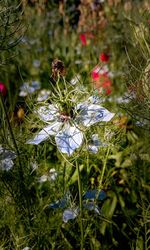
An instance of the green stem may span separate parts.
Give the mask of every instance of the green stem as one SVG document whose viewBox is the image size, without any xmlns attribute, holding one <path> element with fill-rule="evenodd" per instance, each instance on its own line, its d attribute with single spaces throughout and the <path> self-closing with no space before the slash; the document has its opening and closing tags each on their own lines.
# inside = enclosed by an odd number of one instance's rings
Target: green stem
<svg viewBox="0 0 150 250">
<path fill-rule="evenodd" d="M 11 126 L 7 112 L 4 100 L 2 95 L 0 92 L 1 98 L 1 104 L 5 114 L 8 126 L 12 139 L 15 149 L 16 147 L 16 152 L 18 156 L 20 167 L 21 165 L 21 163 L 19 155 L 20 155 L 19 152 L 19 150 L 16 142 L 14 136 Z"/>
<path fill-rule="evenodd" d="M 9 119 L 7 112 L 7 111 L 3 97 L 1 93 L 0 94 L 1 99 L 0 97 L 2 107 L 4 111 L 8 126 L 13 143 L 16 150 L 17 155 L 19 164 L 19 168 L 20 182 L 20 189 L 21 193 L 23 193 L 24 194 L 27 207 L 28 212 L 29 222 L 30 224 L 30 220 L 31 216 L 30 215 L 29 202 L 28 193 L 27 195 L 26 188 L 24 182 L 24 177 L 23 170 L 20 157 L 20 154 L 17 143 L 16 142 L 13 132 Z"/>
<path fill-rule="evenodd" d="M 103 189 L 102 188 L 102 185 L 105 172 L 108 158 L 110 150 L 110 145 L 107 150 L 107 152 L 105 158 L 103 162 L 103 166 L 100 180 L 99 185 L 99 190 Z"/>
<path fill-rule="evenodd" d="M 66 178 L 65 180 L 66 174 L 66 163 L 64 163 L 63 172 L 63 193 L 65 196 L 66 188 Z"/>
<path fill-rule="evenodd" d="M 78 174 L 78 183 L 79 199 L 80 215 L 80 226 L 81 234 L 80 245 L 80 249 L 83 250 L 84 240 L 83 224 L 82 218 L 83 216 L 83 212 L 82 197 L 82 189 L 81 178 L 80 171 L 78 163 L 76 163 L 76 166 Z"/>
</svg>

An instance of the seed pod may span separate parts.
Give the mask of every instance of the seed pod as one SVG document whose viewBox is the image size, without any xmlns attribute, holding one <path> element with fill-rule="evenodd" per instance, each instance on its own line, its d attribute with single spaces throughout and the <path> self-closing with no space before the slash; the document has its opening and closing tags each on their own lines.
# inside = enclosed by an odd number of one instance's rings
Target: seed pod
<svg viewBox="0 0 150 250">
<path fill-rule="evenodd" d="M 51 77 L 55 80 L 56 80 L 58 76 L 64 76 L 65 74 L 65 68 L 64 64 L 61 60 L 57 59 L 53 59 L 55 60 L 52 62 L 52 73 Z"/>
</svg>

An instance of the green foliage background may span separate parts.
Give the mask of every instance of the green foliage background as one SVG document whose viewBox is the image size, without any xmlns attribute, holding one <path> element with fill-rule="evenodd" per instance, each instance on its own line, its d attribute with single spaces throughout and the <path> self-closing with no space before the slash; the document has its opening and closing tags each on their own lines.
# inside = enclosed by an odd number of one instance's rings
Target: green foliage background
<svg viewBox="0 0 150 250">
<path fill-rule="evenodd" d="M 149 88 L 150 84 L 150 37 L 149 13 L 145 6 L 149 6 L 146 1 L 128 1 L 133 7 L 126 10 L 124 1 L 114 1 L 112 6 L 109 0 L 101 4 L 107 23 L 106 28 L 92 30 L 95 40 L 89 39 L 87 46 L 82 46 L 79 36 L 81 31 L 85 32 L 84 26 L 80 27 L 80 23 L 73 19 L 78 9 L 76 1 L 65 1 L 62 13 L 60 9 L 60 1 L 44 1 L 36 1 L 30 4 L 25 1 L 21 3 L 2 0 L 0 4 L 0 27 L 1 31 L 0 40 L 0 81 L 6 84 L 8 91 L 6 98 L 1 102 L 0 117 L 0 144 L 5 148 L 16 152 L 17 156 L 14 167 L 9 171 L 0 170 L 0 249 L 15 249 L 20 250 L 26 247 L 33 249 L 80 249 L 80 216 L 66 223 L 62 221 L 63 209 L 51 210 L 49 205 L 64 197 L 65 193 L 69 192 L 69 206 L 79 205 L 78 188 L 77 184 L 78 174 L 74 164 L 76 160 L 80 169 L 83 195 L 87 190 L 104 189 L 107 195 L 105 200 L 97 202 L 100 209 L 100 215 L 95 214 L 94 211 L 83 210 L 84 249 L 128 249 L 149 250 L 150 233 L 149 224 L 150 219 L 149 190 L 150 140 L 149 136 L 150 102 Z M 87 136 L 93 133 L 97 132 L 102 140 L 108 141 L 110 146 L 101 148 L 96 156 L 86 152 L 82 148 L 78 153 L 80 157 L 74 157 L 68 162 L 51 142 L 47 141 L 37 146 L 25 145 L 26 141 L 38 127 L 36 119 L 32 114 L 32 110 L 36 103 L 37 94 L 23 98 L 18 96 L 20 87 L 23 82 L 37 80 L 41 82 L 42 88 L 53 90 L 50 85 L 49 80 L 51 73 L 51 64 L 54 58 L 59 58 L 65 63 L 67 83 L 77 74 L 81 75 L 81 82 L 86 91 L 92 92 L 91 81 L 91 71 L 99 61 L 99 54 L 107 49 L 111 52 L 109 66 L 114 75 L 113 81 L 112 102 L 107 96 L 104 100 L 104 105 L 116 114 L 114 121 L 106 126 L 92 129 Z M 55 168 L 59 174 L 55 182 L 47 181 L 43 183 L 39 183 L 40 176 L 48 174 L 51 168 Z M 129 103 L 118 104 L 116 99 L 129 90 Z M 25 111 L 25 116 L 22 121 L 17 117 L 17 112 L 21 106 Z M 40 60 L 40 67 L 33 66 L 34 60 Z M 33 171 L 33 163 L 38 165 L 37 169 Z M 126 121 L 120 120 L 120 116 L 127 117 Z M 83 4 L 86 12 L 89 7 Z M 141 126 L 136 125 L 139 121 Z"/>
</svg>

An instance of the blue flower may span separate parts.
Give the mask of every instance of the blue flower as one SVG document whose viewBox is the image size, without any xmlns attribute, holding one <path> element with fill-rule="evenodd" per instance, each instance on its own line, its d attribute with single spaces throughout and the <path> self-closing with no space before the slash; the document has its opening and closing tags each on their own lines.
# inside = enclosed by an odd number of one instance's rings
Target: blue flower
<svg viewBox="0 0 150 250">
<path fill-rule="evenodd" d="M 104 190 L 98 191 L 100 190 L 88 190 L 90 191 L 86 191 L 86 193 L 84 195 L 84 199 L 91 199 L 104 200 L 107 196 L 105 191 Z"/>
</svg>

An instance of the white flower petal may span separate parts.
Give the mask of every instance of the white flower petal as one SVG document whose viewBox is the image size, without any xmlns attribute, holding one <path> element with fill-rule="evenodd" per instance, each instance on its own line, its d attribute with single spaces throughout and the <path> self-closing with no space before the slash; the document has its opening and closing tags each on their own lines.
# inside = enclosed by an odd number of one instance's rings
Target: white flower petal
<svg viewBox="0 0 150 250">
<path fill-rule="evenodd" d="M 88 150 L 92 153 L 96 154 L 98 151 L 99 147 L 94 145 L 89 145 L 88 148 Z"/>
<path fill-rule="evenodd" d="M 31 248 L 28 247 L 26 247 L 21 250 L 29 250 Z"/>
<path fill-rule="evenodd" d="M 99 139 L 98 134 L 93 134 L 91 140 L 92 140 L 92 144 L 96 146 L 100 146 L 101 144 L 100 140 Z"/>
<path fill-rule="evenodd" d="M 25 91 L 23 90 L 19 92 L 19 96 L 22 97 L 24 97 L 28 95 L 29 94 Z"/>
<path fill-rule="evenodd" d="M 51 92 L 49 90 L 45 89 L 43 89 L 43 91 L 42 89 L 38 95 L 37 100 L 39 102 L 45 101 L 49 96 Z"/>
<path fill-rule="evenodd" d="M 0 145 L 0 159 L 3 159 L 1 160 L 8 158 L 6 159 L 10 159 L 11 160 L 16 158 L 16 153 L 14 152 L 1 147 Z"/>
<path fill-rule="evenodd" d="M 20 93 L 22 92 L 23 93 L 27 92 L 25 93 L 29 94 L 27 93 L 33 93 L 35 90 L 34 86 L 31 85 L 30 87 L 30 84 L 27 82 L 25 82 L 20 88 L 21 92 Z"/>
<path fill-rule="evenodd" d="M 34 91 L 40 89 L 41 84 L 40 83 L 39 81 L 32 81 L 31 86 L 33 87 Z"/>
<path fill-rule="evenodd" d="M 57 145 L 59 150 L 63 153 L 70 155 L 74 152 L 75 149 L 79 148 L 82 143 L 83 139 L 83 135 L 81 131 L 77 128 L 73 126 L 67 125 L 69 126 L 64 126 L 64 128 L 57 134 L 55 138 L 56 142 Z"/>
<path fill-rule="evenodd" d="M 47 139 L 48 139 L 49 135 L 54 135 L 59 131 L 60 127 L 62 124 L 63 123 L 56 122 L 42 129 L 34 138 L 27 141 L 26 144 L 33 144 L 37 145 L 43 141 Z"/>
<path fill-rule="evenodd" d="M 47 181 L 48 180 L 48 176 L 46 175 L 42 175 L 39 179 L 39 183 L 43 183 Z"/>
<path fill-rule="evenodd" d="M 66 224 L 69 220 L 73 219 L 72 220 L 76 218 L 79 212 L 78 211 L 78 207 L 77 209 L 73 209 L 70 208 L 66 209 L 63 213 L 63 220 Z"/>
<path fill-rule="evenodd" d="M 51 181 L 55 181 L 58 175 L 57 170 L 56 172 L 55 168 L 51 168 L 53 169 L 50 169 L 49 174 L 49 180 Z"/>
<path fill-rule="evenodd" d="M 37 81 L 32 81 L 32 82 L 30 85 L 28 82 L 22 83 L 24 84 L 20 87 L 20 91 L 19 96 L 24 97 L 28 95 L 28 94 L 32 94 L 33 93 L 37 90 L 40 89 L 40 83 Z"/>
<path fill-rule="evenodd" d="M 72 78 L 70 82 L 71 84 L 72 85 L 76 85 L 80 80 L 81 77 L 78 73 L 73 79 Z"/>
<path fill-rule="evenodd" d="M 41 64 L 40 60 L 35 59 L 33 62 L 33 65 L 35 68 L 39 68 Z"/>
<path fill-rule="evenodd" d="M 90 104 L 88 105 L 86 101 L 85 103 L 81 103 L 77 105 L 77 112 L 79 112 L 79 113 L 76 118 L 77 120 L 77 122 L 81 122 L 84 126 L 88 127 L 98 122 L 107 122 L 111 120 L 114 115 L 115 114 L 108 111 L 108 110 L 101 106 L 96 104 Z"/>
<path fill-rule="evenodd" d="M 88 150 L 92 153 L 96 154 L 98 151 L 100 147 L 106 147 L 107 145 L 101 142 L 98 137 L 98 134 L 93 134 L 91 140 L 90 144 L 88 146 Z"/>
<path fill-rule="evenodd" d="M 10 159 L 6 159 L 8 158 L 1 160 L 0 164 L 0 168 L 3 170 L 7 170 L 6 171 L 10 170 L 13 166 L 14 164 L 12 160 Z"/>
<path fill-rule="evenodd" d="M 55 105 L 50 104 L 47 106 L 41 106 L 36 112 L 41 120 L 46 122 L 49 121 L 55 120 L 58 113 L 58 111 L 57 107 L 53 106 Z"/>
</svg>

